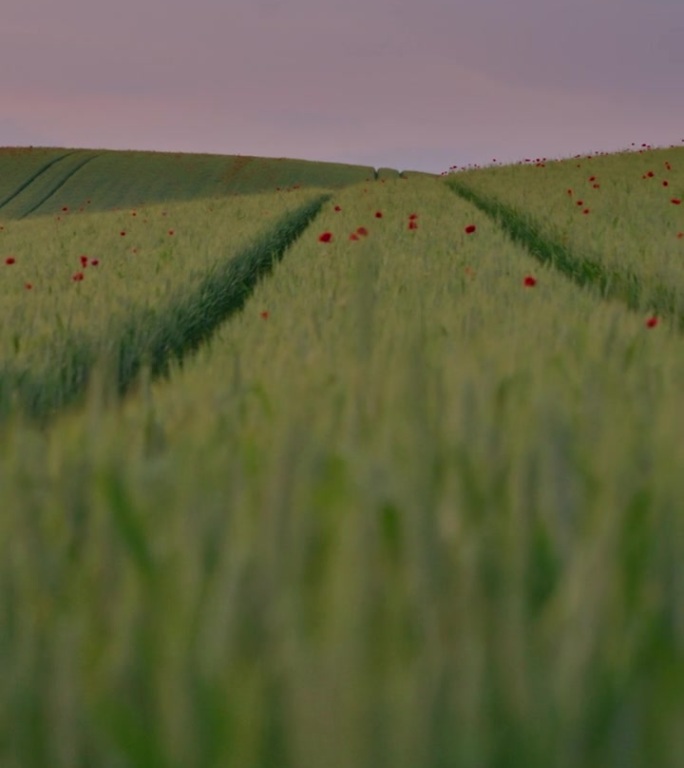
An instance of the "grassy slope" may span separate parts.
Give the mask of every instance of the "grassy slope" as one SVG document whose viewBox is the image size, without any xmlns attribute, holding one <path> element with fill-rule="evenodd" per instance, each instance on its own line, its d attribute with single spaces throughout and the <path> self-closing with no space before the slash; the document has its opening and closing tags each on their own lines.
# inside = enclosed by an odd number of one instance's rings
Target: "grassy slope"
<svg viewBox="0 0 684 768">
<path fill-rule="evenodd" d="M 40 432 L 18 424 L 3 433 L 0 494 L 4 543 L 0 584 L 6 607 L 2 706 L 17 717 L 0 738 L 8 764 L 86 765 L 356 766 L 678 766 L 682 748 L 679 723 L 684 712 L 681 593 L 684 531 L 677 511 L 682 494 L 682 339 L 671 325 L 646 330 L 642 317 L 580 288 L 509 240 L 496 224 L 435 180 L 416 178 L 341 189 L 238 316 L 166 383 L 146 384 L 122 408 L 104 409 L 96 386 L 85 409 Z M 351 243 L 347 236 L 362 224 L 368 237 Z M 407 231 L 407 216 L 418 212 L 418 230 Z M 325 228 L 335 233 L 329 245 L 316 238 Z M 528 273 L 539 278 L 533 290 L 521 284 Z M 467 237 L 462 228 L 473 221 L 478 231 Z"/>
<path fill-rule="evenodd" d="M 457 173 L 445 181 L 453 190 L 493 217 L 515 239 L 526 246 L 542 262 L 550 262 L 580 285 L 593 286 L 604 296 L 620 299 L 632 307 L 672 318 L 684 331 L 684 148 L 670 148 L 642 153 L 626 152 L 613 155 L 574 159 L 520 167 L 493 168 Z"/>
<path fill-rule="evenodd" d="M 2 313 L 0 320 L 0 412 L 6 415 L 19 390 L 19 404 L 35 415 L 51 412 L 57 404 L 71 402 L 81 390 L 94 360 L 105 349 L 116 350 L 125 335 L 120 321 L 135 322 L 131 313 L 147 312 L 173 295 L 189 276 L 196 281 L 225 249 L 223 243 L 230 240 L 233 250 L 251 233 L 250 226 L 237 223 L 249 218 L 254 226 L 262 214 L 254 215 L 255 207 L 287 210 L 306 195 L 306 190 L 336 189 L 375 176 L 373 168 L 332 163 L 254 157 L 32 148 L 0 150 L 0 241 Z M 211 204 L 221 223 L 211 223 L 213 238 L 206 237 L 206 222 L 199 223 L 198 212 Z M 84 254 L 99 261 L 97 269 L 83 270 L 79 260 Z M 128 209 L 104 218 L 91 215 L 94 211 Z M 119 362 L 119 382 L 129 379 L 122 371 L 131 366 Z M 85 282 L 73 284 L 72 277 L 82 270 Z M 16 259 L 11 268 L 4 264 L 6 258 Z M 132 359 L 139 359 L 141 350 L 133 351 Z M 277 191 L 288 194 L 291 200 L 283 199 Z M 239 220 L 230 222 L 234 210 Z M 235 202 L 221 203 L 227 197 Z"/>
<path fill-rule="evenodd" d="M 123 392 L 143 360 L 153 361 L 154 370 L 162 371 L 168 358 L 196 345 L 211 328 L 244 301 L 250 281 L 284 250 L 292 239 L 292 228 L 305 227 L 309 215 L 301 211 L 326 196 L 306 188 L 286 194 L 273 193 L 146 207 L 124 212 L 63 214 L 57 222 L 50 216 L 8 224 L 1 241 L 15 260 L 13 264 L 0 263 L 0 416 L 5 419 L 19 404 L 28 414 L 43 417 L 80 397 L 95 362 L 107 360 L 117 388 Z"/>
<path fill-rule="evenodd" d="M 22 186 L 30 184 L 33 180 L 52 165 L 76 151 L 75 150 L 44 148 L 36 149 L 0 147 L 0 209 L 15 195 L 20 191 Z"/>
<path fill-rule="evenodd" d="M 54 162 L 47 163 L 38 173 L 30 175 L 22 184 L 11 193 L 1 210 L 3 217 L 10 219 L 22 219 L 37 213 L 41 213 L 43 208 L 47 205 L 48 209 L 54 205 L 54 201 L 61 195 L 64 187 L 78 174 L 86 175 L 84 168 L 98 158 L 97 152 L 84 150 L 66 153 Z"/>
<path fill-rule="evenodd" d="M 374 168 L 366 166 L 320 162 L 283 158 L 278 159 L 247 156 L 100 150 L 58 150 L 36 148 L 22 150 L 0 149 L 0 221 L 30 215 L 50 214 L 58 215 L 65 206 L 72 210 L 96 211 L 147 204 L 240 194 L 250 194 L 294 187 L 323 187 L 335 189 L 376 177 Z M 74 166 L 87 160 L 88 164 L 67 178 L 67 166 Z M 48 163 L 68 153 L 68 157 L 47 168 Z M 384 174 L 391 174 L 392 169 L 382 169 Z M 43 167 L 44 172 L 33 178 Z"/>
</svg>

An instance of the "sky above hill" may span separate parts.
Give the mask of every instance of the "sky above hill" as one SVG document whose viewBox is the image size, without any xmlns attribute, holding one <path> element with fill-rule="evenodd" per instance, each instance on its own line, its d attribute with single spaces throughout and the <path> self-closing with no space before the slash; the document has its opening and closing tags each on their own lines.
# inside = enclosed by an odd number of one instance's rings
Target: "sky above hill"
<svg viewBox="0 0 684 768">
<path fill-rule="evenodd" d="M 470 163 L 513 162 L 528 157 L 562 157 L 593 151 L 617 151 L 635 144 L 684 145 L 684 0 L 348 0 L 118 0 L 106 3 L 89 0 L 4 0 L 0 24 L 0 146 L 53 146 L 203 152 L 326 160 L 437 173 Z"/>
</svg>

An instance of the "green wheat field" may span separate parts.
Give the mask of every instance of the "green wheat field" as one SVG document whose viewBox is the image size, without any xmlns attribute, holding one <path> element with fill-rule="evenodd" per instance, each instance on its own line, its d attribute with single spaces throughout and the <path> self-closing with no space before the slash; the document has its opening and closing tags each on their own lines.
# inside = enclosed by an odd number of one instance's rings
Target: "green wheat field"
<svg viewBox="0 0 684 768">
<path fill-rule="evenodd" d="M 16 768 L 682 768 L 684 758 L 684 146 L 459 170 L 437 174 L 276 158 L 34 148 L 0 149 L 0 767 Z"/>
</svg>

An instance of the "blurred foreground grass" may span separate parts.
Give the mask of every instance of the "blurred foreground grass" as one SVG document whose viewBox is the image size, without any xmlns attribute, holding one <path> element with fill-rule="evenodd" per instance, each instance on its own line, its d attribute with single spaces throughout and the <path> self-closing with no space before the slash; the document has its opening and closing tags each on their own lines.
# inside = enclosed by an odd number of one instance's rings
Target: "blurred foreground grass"
<svg viewBox="0 0 684 768">
<path fill-rule="evenodd" d="M 131 398 L 110 402 L 106 380 L 93 379 L 85 406 L 40 430 L 16 419 L 0 434 L 0 763 L 9 766 L 386 768 L 680 766 L 684 752 L 684 575 L 683 339 L 667 321 L 651 329 L 617 302 L 604 302 L 533 259 L 476 209 L 433 180 L 412 178 L 339 191 L 234 319 L 164 382 L 141 377 Z M 409 214 L 417 213 L 418 229 L 406 229 Z M 333 232 L 331 243 L 318 242 L 322 231 Z M 348 241 L 360 225 L 368 235 Z"/>
</svg>

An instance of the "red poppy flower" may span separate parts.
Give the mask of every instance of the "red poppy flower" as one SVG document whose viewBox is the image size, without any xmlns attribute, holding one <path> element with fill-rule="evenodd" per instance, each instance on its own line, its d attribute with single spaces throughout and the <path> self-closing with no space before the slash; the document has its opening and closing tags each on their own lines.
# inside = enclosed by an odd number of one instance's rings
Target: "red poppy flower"
<svg viewBox="0 0 684 768">
<path fill-rule="evenodd" d="M 174 234 L 174 230 L 172 229 L 168 231 L 168 234 L 171 236 L 175 235 Z"/>
<path fill-rule="evenodd" d="M 593 182 L 596 180 L 596 176 L 590 176 L 588 180 L 588 181 Z"/>
<path fill-rule="evenodd" d="M 65 207 L 62 207 L 62 211 L 65 212 L 67 212 L 69 210 L 67 206 L 63 206 Z"/>
<path fill-rule="evenodd" d="M 672 198 L 671 201 L 671 203 L 677 205 L 681 204 L 681 199 L 677 198 Z"/>
<path fill-rule="evenodd" d="M 365 236 L 368 235 L 368 231 L 365 227 L 361 226 L 362 227 L 357 228 L 356 232 L 361 235 Z"/>
<path fill-rule="evenodd" d="M 337 204 L 334 208 L 335 211 L 341 211 L 341 207 L 338 205 Z"/>
<path fill-rule="evenodd" d="M 411 213 L 408 218 L 410 219 L 408 220 L 414 220 L 418 218 L 418 215 L 415 213 Z"/>
<path fill-rule="evenodd" d="M 352 233 L 349 237 L 350 240 L 359 240 L 359 238 L 357 234 L 356 233 Z"/>
<path fill-rule="evenodd" d="M 591 186 L 595 189 L 599 189 L 600 188 L 600 184 L 599 183 L 595 183 Z"/>
<path fill-rule="evenodd" d="M 654 172 L 652 171 L 648 171 L 646 174 L 646 176 L 650 178 L 654 176 Z"/>
<path fill-rule="evenodd" d="M 25 283 L 25 289 L 27 290 L 31 290 L 33 289 L 33 285 L 30 283 Z"/>
<path fill-rule="evenodd" d="M 262 311 L 260 314 L 261 318 L 266 319 L 268 319 L 269 315 L 269 312 L 267 311 Z"/>
<path fill-rule="evenodd" d="M 83 272 L 77 272 L 72 276 L 72 280 L 76 282 L 80 282 L 84 279 L 84 275 Z"/>
<path fill-rule="evenodd" d="M 381 211 L 376 211 L 375 216 L 377 218 L 382 218 L 383 215 Z"/>
<path fill-rule="evenodd" d="M 567 189 L 567 193 L 570 197 L 573 193 L 573 190 L 571 189 Z"/>
<path fill-rule="evenodd" d="M 121 231 L 120 234 L 120 236 L 125 236 L 126 234 L 126 232 L 125 231 Z"/>
<path fill-rule="evenodd" d="M 413 230 L 417 229 L 418 227 L 417 222 L 414 220 L 410 220 L 408 223 L 408 229 Z"/>
<path fill-rule="evenodd" d="M 583 201 L 582 200 L 578 200 L 577 202 L 576 200 L 576 204 L 577 206 L 581 206 L 583 205 Z"/>
<path fill-rule="evenodd" d="M 665 187 L 669 186 L 669 182 L 667 180 L 663 180 L 662 182 L 662 186 Z"/>
<path fill-rule="evenodd" d="M 529 275 L 524 278 L 524 285 L 528 287 L 533 287 L 535 286 L 537 282 L 536 278 L 530 275 Z"/>
<path fill-rule="evenodd" d="M 321 234 L 318 238 L 319 242 L 330 242 L 332 238 L 332 233 L 328 231 L 326 231 Z"/>
<path fill-rule="evenodd" d="M 93 266 L 95 266 L 99 265 L 99 260 L 96 258 L 90 260 L 90 264 Z"/>
<path fill-rule="evenodd" d="M 581 212 L 586 215 L 587 214 L 590 212 L 590 209 L 586 208 Z"/>
<path fill-rule="evenodd" d="M 657 325 L 659 321 L 658 317 L 654 315 L 648 318 L 645 323 L 648 328 L 652 328 L 656 326 Z"/>
<path fill-rule="evenodd" d="M 476 228 L 477 227 L 473 224 L 472 224 L 465 227 L 465 232 L 468 234 L 475 232 Z"/>
<path fill-rule="evenodd" d="M 80 261 L 81 265 L 85 268 L 87 266 L 88 262 L 88 256 L 86 255 L 81 255 L 80 257 Z"/>
<path fill-rule="evenodd" d="M 5 264 L 7 265 L 11 265 L 15 263 L 16 261 L 15 257 L 11 256 L 10 256 L 5 259 Z"/>
</svg>

